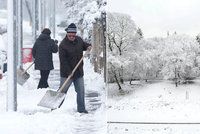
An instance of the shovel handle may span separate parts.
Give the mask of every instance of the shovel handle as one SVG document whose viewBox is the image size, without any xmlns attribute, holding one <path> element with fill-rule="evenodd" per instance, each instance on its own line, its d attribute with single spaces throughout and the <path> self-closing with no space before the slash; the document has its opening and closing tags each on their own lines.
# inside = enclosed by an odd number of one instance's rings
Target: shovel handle
<svg viewBox="0 0 200 134">
<path fill-rule="evenodd" d="M 25 74 L 29 68 L 35 63 L 33 62 L 32 61 L 31 65 L 27 66 L 29 67 L 25 69 L 24 72 Z"/>
<path fill-rule="evenodd" d="M 72 72 L 67 78 L 61 87 L 58 91 L 61 92 L 62 92 L 62 91 L 68 82 L 72 77 L 74 73 L 80 64 L 83 60 L 83 55 L 82 57 L 75 67 Z"/>
<path fill-rule="evenodd" d="M 83 59 L 89 52 L 90 51 L 86 51 L 86 52 L 81 58 L 73 70 L 71 74 L 70 74 L 62 85 L 60 89 L 59 88 L 58 92 L 62 92 L 62 91 L 68 82 L 72 77 L 79 66 L 83 60 Z"/>
</svg>

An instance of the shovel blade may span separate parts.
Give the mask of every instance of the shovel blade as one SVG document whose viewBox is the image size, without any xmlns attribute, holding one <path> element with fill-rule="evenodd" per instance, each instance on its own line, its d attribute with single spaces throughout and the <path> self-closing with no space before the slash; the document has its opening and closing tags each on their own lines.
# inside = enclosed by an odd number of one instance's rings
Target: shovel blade
<svg viewBox="0 0 200 134">
<path fill-rule="evenodd" d="M 30 75 L 26 72 L 24 72 L 24 70 L 20 68 L 17 70 L 17 83 L 21 85 L 23 85 L 30 77 Z"/>
<path fill-rule="evenodd" d="M 59 107 L 62 103 L 65 98 L 65 95 L 67 94 L 59 92 L 50 90 L 47 90 L 47 91 L 41 100 L 38 104 L 38 106 L 47 107 L 45 108 L 55 109 L 59 108 Z"/>
</svg>

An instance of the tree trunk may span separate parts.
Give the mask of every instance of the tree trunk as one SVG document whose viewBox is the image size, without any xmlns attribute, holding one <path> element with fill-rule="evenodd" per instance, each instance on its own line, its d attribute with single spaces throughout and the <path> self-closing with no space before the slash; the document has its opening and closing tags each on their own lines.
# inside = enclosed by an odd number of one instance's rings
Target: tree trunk
<svg viewBox="0 0 200 134">
<path fill-rule="evenodd" d="M 119 74 L 120 83 L 123 84 L 124 84 L 123 69 L 123 66 L 121 66 Z"/>
<path fill-rule="evenodd" d="M 178 86 L 178 82 L 176 80 L 175 84 L 177 88 Z"/>
<path fill-rule="evenodd" d="M 121 56 L 122 55 L 122 51 L 120 47 L 117 47 L 119 51 L 119 55 Z"/>
<path fill-rule="evenodd" d="M 177 68 L 175 68 L 175 84 L 177 88 L 178 86 L 178 81 L 177 72 Z"/>
<path fill-rule="evenodd" d="M 116 82 L 118 86 L 118 89 L 121 90 L 122 90 L 122 88 L 117 77 L 116 73 L 114 73 L 114 77 Z"/>
<path fill-rule="evenodd" d="M 120 78 L 120 83 L 123 84 L 124 84 L 124 79 L 122 78 Z"/>
<path fill-rule="evenodd" d="M 108 45 L 111 52 L 113 51 L 111 40 L 112 39 L 108 36 L 110 35 L 106 36 L 108 37 Z"/>
<path fill-rule="evenodd" d="M 129 82 L 130 85 L 134 85 L 132 83 L 133 79 L 131 78 Z"/>
</svg>

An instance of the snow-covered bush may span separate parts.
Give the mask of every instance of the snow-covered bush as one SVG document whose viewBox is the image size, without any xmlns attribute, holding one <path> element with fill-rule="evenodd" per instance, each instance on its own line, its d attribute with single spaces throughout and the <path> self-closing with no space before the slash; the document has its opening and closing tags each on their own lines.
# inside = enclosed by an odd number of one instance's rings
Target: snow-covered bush
<svg viewBox="0 0 200 134">
<path fill-rule="evenodd" d="M 200 53 L 199 45 L 196 40 L 186 35 L 173 35 L 166 38 L 165 43 L 165 48 L 164 48 L 162 56 L 163 64 L 164 65 L 162 71 L 163 76 L 167 79 L 172 79 L 176 77 L 177 78 L 185 80 L 186 79 L 190 79 L 199 76 L 200 72 L 198 68 L 199 68 L 199 51 Z"/>
</svg>

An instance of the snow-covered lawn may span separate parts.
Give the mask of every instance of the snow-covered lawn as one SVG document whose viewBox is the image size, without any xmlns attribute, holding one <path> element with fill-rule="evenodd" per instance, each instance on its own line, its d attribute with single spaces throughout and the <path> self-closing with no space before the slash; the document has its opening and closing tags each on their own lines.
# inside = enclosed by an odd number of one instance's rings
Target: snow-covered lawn
<svg viewBox="0 0 200 134">
<path fill-rule="evenodd" d="M 108 93 L 107 106 L 108 110 L 107 113 L 108 117 L 108 121 L 115 122 L 161 122 L 166 123 L 170 122 L 175 123 L 179 122 L 180 123 L 187 122 L 192 123 L 196 122 L 200 123 L 200 80 L 196 80 L 193 84 L 183 85 L 176 87 L 172 82 L 168 81 L 155 81 L 148 83 L 141 82 L 137 82 L 133 85 L 129 85 L 126 82 L 123 86 L 125 93 L 124 95 L 119 95 L 116 85 L 112 84 L 108 84 Z M 199 125 L 164 125 L 152 125 L 144 124 L 146 125 L 136 124 L 129 124 L 109 123 L 108 126 L 108 132 L 113 134 L 124 133 L 130 133 L 130 134 L 134 132 L 138 134 L 161 133 L 161 134 L 166 133 L 180 134 L 187 133 L 192 129 L 192 134 L 200 133 Z"/>
</svg>

